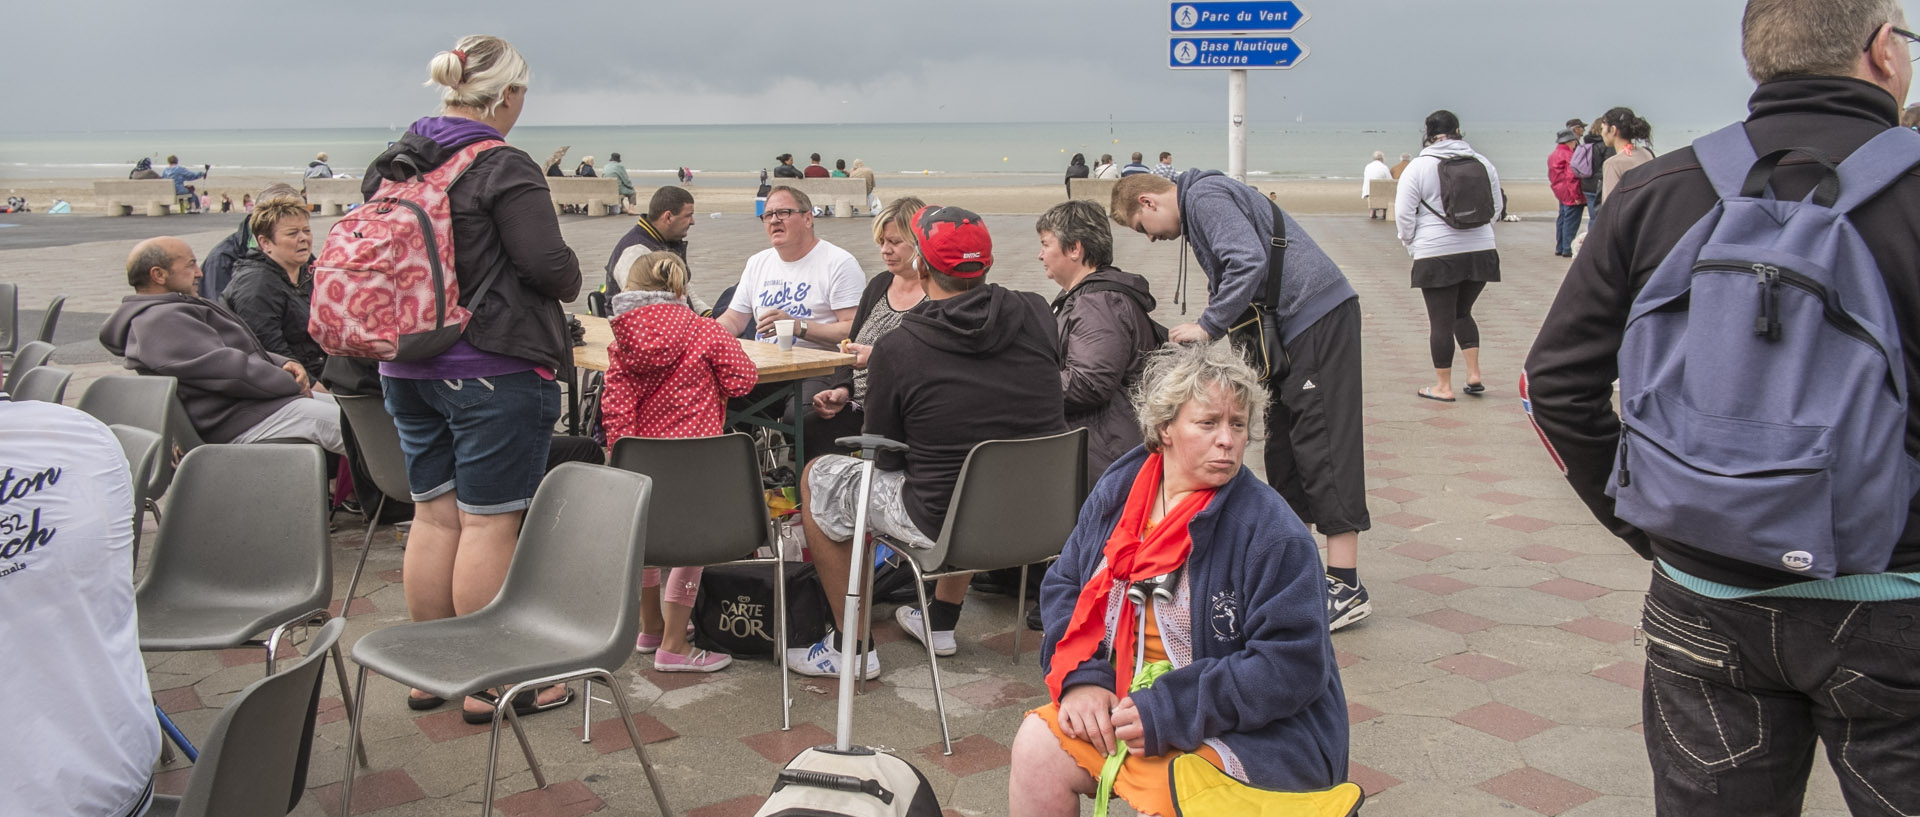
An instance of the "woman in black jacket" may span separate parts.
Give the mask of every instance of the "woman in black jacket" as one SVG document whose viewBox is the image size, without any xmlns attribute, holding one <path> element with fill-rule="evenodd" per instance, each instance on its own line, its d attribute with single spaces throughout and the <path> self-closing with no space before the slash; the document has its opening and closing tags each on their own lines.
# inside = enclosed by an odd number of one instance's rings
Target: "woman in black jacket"
<svg viewBox="0 0 1920 817">
<path fill-rule="evenodd" d="M 318 378 L 328 356 L 307 332 L 313 285 L 310 217 L 305 203 L 294 195 L 264 199 L 249 218 L 248 227 L 258 245 L 234 261 L 234 275 L 222 295 L 228 308 L 248 326 L 267 351 L 298 361 L 312 377 Z"/>
<path fill-rule="evenodd" d="M 1071 179 L 1085 179 L 1090 177 L 1090 169 L 1086 163 L 1083 154 L 1077 153 L 1071 157 L 1069 165 L 1064 176 L 1068 186 L 1068 194 L 1071 195 Z"/>
</svg>

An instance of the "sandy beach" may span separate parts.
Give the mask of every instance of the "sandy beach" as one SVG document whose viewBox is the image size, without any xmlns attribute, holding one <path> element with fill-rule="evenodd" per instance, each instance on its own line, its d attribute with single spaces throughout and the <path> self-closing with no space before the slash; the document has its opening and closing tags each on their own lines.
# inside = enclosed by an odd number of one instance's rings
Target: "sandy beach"
<svg viewBox="0 0 1920 817">
<path fill-rule="evenodd" d="M 885 200 L 910 195 L 987 214 L 1038 214 L 1065 198 L 1064 184 L 1013 186 L 986 184 L 971 186 L 948 179 L 946 184 L 930 185 L 911 175 L 888 175 L 881 178 L 875 191 Z M 1357 180 L 1265 180 L 1256 178 L 1252 184 L 1263 192 L 1276 193 L 1281 206 L 1292 213 L 1307 215 L 1365 214 Z M 699 213 L 752 213 L 758 181 L 756 175 L 743 173 L 717 173 L 698 176 L 691 186 Z M 91 179 L 14 179 L 6 182 L 7 196 L 25 196 L 34 212 L 43 212 L 56 199 L 67 199 L 77 214 L 103 214 L 104 208 L 94 194 Z M 217 211 L 221 194 L 230 196 L 237 210 L 244 194 L 252 194 L 277 181 L 301 186 L 298 176 L 225 176 L 216 170 L 210 178 L 194 184 L 197 189 L 211 194 Z M 1557 206 L 1545 181 L 1506 184 L 1510 212 L 1524 216 L 1552 216 Z M 642 198 L 659 185 L 676 183 L 669 174 L 634 174 L 633 181 Z"/>
</svg>

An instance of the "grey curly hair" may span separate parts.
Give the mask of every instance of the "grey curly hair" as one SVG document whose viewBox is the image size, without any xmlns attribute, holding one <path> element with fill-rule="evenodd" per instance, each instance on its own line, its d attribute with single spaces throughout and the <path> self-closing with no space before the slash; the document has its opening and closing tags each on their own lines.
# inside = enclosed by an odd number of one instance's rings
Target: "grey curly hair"
<svg viewBox="0 0 1920 817">
<path fill-rule="evenodd" d="M 1169 344 L 1151 353 L 1131 398 L 1148 452 L 1161 452 L 1160 433 L 1174 421 L 1183 405 L 1194 400 L 1205 401 L 1216 386 L 1225 389 L 1232 400 L 1248 412 L 1249 440 L 1265 439 L 1267 392 L 1253 369 L 1229 341 L 1224 339 L 1206 344 Z"/>
</svg>

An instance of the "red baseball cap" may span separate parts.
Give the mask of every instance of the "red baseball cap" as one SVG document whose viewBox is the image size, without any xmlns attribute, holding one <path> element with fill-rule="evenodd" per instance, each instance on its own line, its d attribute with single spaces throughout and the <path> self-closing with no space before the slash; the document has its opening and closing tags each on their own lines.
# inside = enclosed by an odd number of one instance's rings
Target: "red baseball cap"
<svg viewBox="0 0 1920 817">
<path fill-rule="evenodd" d="M 979 214 L 958 207 L 925 206 L 916 212 L 912 220 L 912 230 L 921 255 L 934 270 L 954 277 L 969 278 L 983 276 L 993 265 L 991 237 Z"/>
</svg>

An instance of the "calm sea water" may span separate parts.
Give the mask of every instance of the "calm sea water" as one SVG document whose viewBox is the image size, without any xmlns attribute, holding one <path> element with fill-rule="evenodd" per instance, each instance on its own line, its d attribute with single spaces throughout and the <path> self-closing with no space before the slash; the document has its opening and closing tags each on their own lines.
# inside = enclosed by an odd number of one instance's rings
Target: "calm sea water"
<svg viewBox="0 0 1920 817">
<path fill-rule="evenodd" d="M 514 129 L 511 141 L 541 161 L 561 146 L 571 147 L 563 166 L 570 173 L 584 155 L 593 155 L 602 166 L 611 152 L 620 152 L 631 173 L 668 173 L 682 165 L 700 172 L 751 173 L 774 166 L 773 156 L 790 151 L 803 166 L 809 153 L 820 152 L 829 168 L 835 159 L 862 159 L 882 176 L 916 176 L 915 183 L 980 185 L 1049 183 L 1060 179 L 1071 154 L 1084 152 L 1090 165 L 1103 153 L 1112 153 L 1122 165 L 1133 150 L 1142 152 L 1151 166 L 1162 149 L 1173 153 L 1177 167 L 1225 167 L 1224 123 L 1075 123 L 633 126 L 603 127 L 529 126 Z M 166 154 L 179 154 L 182 163 L 245 175 L 300 174 L 317 151 L 327 152 L 335 172 L 356 175 L 408 125 L 400 122 L 393 128 L 51 132 L 0 132 L 0 178 L 123 178 L 137 158 L 149 157 L 162 166 Z M 1401 152 L 1418 153 L 1419 123 L 1255 123 L 1248 138 L 1249 175 L 1279 179 L 1357 179 L 1372 150 L 1384 151 L 1392 164 Z M 1495 162 L 1505 180 L 1542 180 L 1558 123 L 1488 123 L 1466 129 L 1467 140 Z M 1687 143 L 1713 126 L 1657 127 L 1654 147 L 1660 151 Z"/>
</svg>

